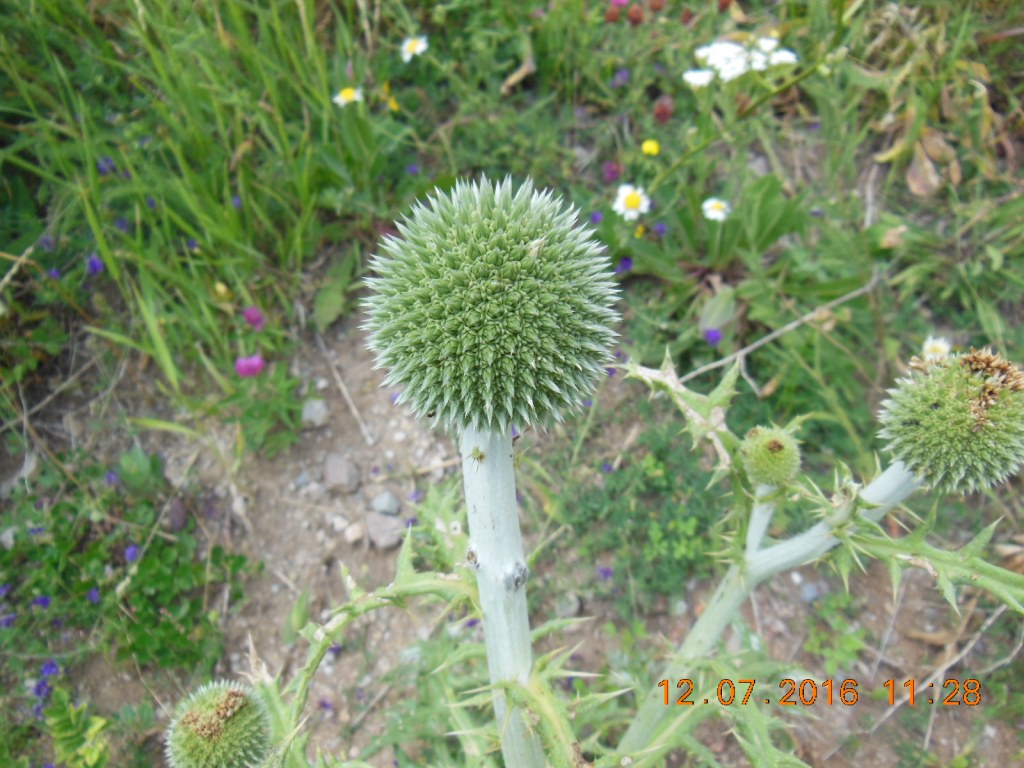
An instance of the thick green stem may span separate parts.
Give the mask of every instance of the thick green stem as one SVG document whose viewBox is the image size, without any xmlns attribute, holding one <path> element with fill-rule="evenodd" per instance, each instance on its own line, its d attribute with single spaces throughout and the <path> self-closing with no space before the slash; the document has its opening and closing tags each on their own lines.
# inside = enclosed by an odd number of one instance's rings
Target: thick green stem
<svg viewBox="0 0 1024 768">
<path fill-rule="evenodd" d="M 460 439 L 470 543 L 467 559 L 476 569 L 490 679 L 493 685 L 511 682 L 528 685 L 532 664 L 532 657 L 525 585 L 528 575 L 516 504 L 511 434 L 466 427 Z M 545 762 L 537 733 L 527 727 L 522 710 L 507 706 L 504 690 L 495 688 L 494 705 L 506 768 L 544 768 Z"/>
<path fill-rule="evenodd" d="M 747 556 L 744 566 L 732 565 L 701 615 L 658 680 L 686 677 L 688 666 L 705 657 L 712 651 L 725 628 L 736 618 L 743 603 L 757 585 L 779 572 L 814 561 L 841 542 L 832 533 L 854 515 L 856 499 L 851 498 L 830 517 L 790 540 L 755 552 Z M 663 705 L 663 691 L 654 682 L 643 698 L 637 716 L 620 742 L 619 754 L 635 756 L 635 768 L 650 764 L 662 754 L 672 732 L 686 725 L 677 709 Z M 862 512 L 864 518 L 877 521 L 920 487 L 920 483 L 901 462 L 896 461 L 859 494 L 859 498 L 875 506 Z M 676 719 L 667 718 L 677 712 Z"/>
</svg>

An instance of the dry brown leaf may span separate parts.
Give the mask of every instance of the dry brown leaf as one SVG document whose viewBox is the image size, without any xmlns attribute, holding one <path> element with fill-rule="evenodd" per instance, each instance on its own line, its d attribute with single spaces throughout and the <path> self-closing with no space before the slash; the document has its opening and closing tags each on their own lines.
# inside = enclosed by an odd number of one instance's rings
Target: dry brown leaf
<svg viewBox="0 0 1024 768">
<path fill-rule="evenodd" d="M 885 232 L 882 236 L 880 243 L 880 247 L 884 249 L 893 249 L 902 245 L 904 235 L 908 229 L 906 225 L 900 225 Z"/>
<path fill-rule="evenodd" d="M 906 182 L 912 194 L 919 197 L 928 197 L 934 194 L 942 185 L 941 179 L 934 165 L 928 156 L 920 142 L 916 142 L 913 151 L 913 159 L 906 173 Z"/>
<path fill-rule="evenodd" d="M 526 56 L 520 66 L 510 74 L 502 83 L 500 90 L 501 96 L 508 96 L 512 89 L 528 76 L 536 72 L 536 64 L 533 56 L 531 54 Z"/>
<path fill-rule="evenodd" d="M 922 131 L 920 140 L 923 148 L 930 159 L 938 163 L 947 164 L 954 162 L 957 157 L 955 149 L 947 142 L 939 132 L 926 126 Z"/>
</svg>

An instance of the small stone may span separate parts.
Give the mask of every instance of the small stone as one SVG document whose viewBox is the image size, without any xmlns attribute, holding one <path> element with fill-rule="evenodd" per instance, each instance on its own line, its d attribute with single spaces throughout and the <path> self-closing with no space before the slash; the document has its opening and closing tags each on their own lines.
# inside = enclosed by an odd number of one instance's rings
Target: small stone
<svg viewBox="0 0 1024 768">
<path fill-rule="evenodd" d="M 304 469 L 295 479 L 293 484 L 296 489 L 301 489 L 308 485 L 311 480 L 309 473 Z"/>
<path fill-rule="evenodd" d="M 579 614 L 582 608 L 582 602 L 579 596 L 575 592 L 568 591 L 562 592 L 556 597 L 555 609 L 556 615 L 560 618 L 570 618 Z"/>
<path fill-rule="evenodd" d="M 808 604 L 815 602 L 824 593 L 818 582 L 809 582 L 801 585 L 801 599 Z"/>
<path fill-rule="evenodd" d="M 670 610 L 670 615 L 677 617 L 685 616 L 689 611 L 689 607 L 687 601 L 682 598 L 671 603 Z"/>
<path fill-rule="evenodd" d="M 403 521 L 395 517 L 374 511 L 367 514 L 366 519 L 366 526 L 367 534 L 372 545 L 381 550 L 388 550 L 397 547 L 401 542 L 403 533 L 405 529 Z"/>
<path fill-rule="evenodd" d="M 320 398 L 313 398 L 304 402 L 301 415 L 301 422 L 303 427 L 312 428 L 317 428 L 325 426 L 329 422 L 330 413 L 326 401 Z"/>
<path fill-rule="evenodd" d="M 343 515 L 332 515 L 329 520 L 329 523 L 333 530 L 339 533 L 346 531 L 350 527 L 350 523 Z"/>
<path fill-rule="evenodd" d="M 385 490 L 374 497 L 371 503 L 371 507 L 375 512 L 389 516 L 396 516 L 400 513 L 401 503 L 397 496 L 389 490 Z"/>
<path fill-rule="evenodd" d="M 350 525 L 344 530 L 343 535 L 344 540 L 350 545 L 354 545 L 360 542 L 366 535 L 366 526 L 361 522 L 355 522 Z"/>
<path fill-rule="evenodd" d="M 163 520 L 164 527 L 171 532 L 178 532 L 184 529 L 188 521 L 189 515 L 188 507 L 180 496 L 176 496 L 171 501 L 166 514 Z"/>
<path fill-rule="evenodd" d="M 349 494 L 353 493 L 358 490 L 361 482 L 361 475 L 359 467 L 345 455 L 335 452 L 327 454 L 324 461 L 323 482 L 325 487 L 331 491 L 338 491 Z"/>
<path fill-rule="evenodd" d="M 317 391 L 323 391 L 327 389 L 329 385 L 329 381 L 325 378 L 321 377 L 316 379 L 315 383 L 315 387 Z"/>
<path fill-rule="evenodd" d="M 7 550 L 12 549 L 14 545 L 15 535 L 17 531 L 17 528 L 12 526 L 4 530 L 0 535 L 0 546 Z"/>
</svg>

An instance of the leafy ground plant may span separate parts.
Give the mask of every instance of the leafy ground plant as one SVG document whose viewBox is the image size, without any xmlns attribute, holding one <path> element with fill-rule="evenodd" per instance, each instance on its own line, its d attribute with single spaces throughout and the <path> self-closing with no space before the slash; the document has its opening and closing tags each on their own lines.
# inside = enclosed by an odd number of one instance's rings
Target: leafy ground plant
<svg viewBox="0 0 1024 768">
<path fill-rule="evenodd" d="M 202 552 L 191 510 L 201 513 L 202 499 L 169 496 L 159 460 L 137 449 L 123 455 L 115 470 L 88 464 L 84 457 L 62 457 L 80 468 L 73 478 L 49 464 L 33 481 L 19 484 L 4 515 L 4 544 L 0 551 L 0 651 L 4 656 L 3 749 L 14 755 L 28 752 L 36 736 L 50 727 L 43 714 L 62 722 L 85 724 L 89 717 L 69 710 L 67 683 L 81 665 L 100 653 L 144 666 L 211 668 L 222 650 L 219 618 L 212 599 L 213 590 L 227 589 L 238 600 L 240 580 L 247 567 L 244 556 L 227 554 L 218 544 Z M 48 711 L 55 690 L 63 690 L 64 704 Z M 168 513 L 181 520 L 168 527 Z"/>
</svg>

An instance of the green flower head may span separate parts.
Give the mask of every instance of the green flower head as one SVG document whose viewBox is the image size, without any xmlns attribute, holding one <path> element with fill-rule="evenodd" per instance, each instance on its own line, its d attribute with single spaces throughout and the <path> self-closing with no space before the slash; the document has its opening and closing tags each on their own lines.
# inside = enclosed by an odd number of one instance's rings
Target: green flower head
<svg viewBox="0 0 1024 768">
<path fill-rule="evenodd" d="M 778 486 L 790 482 L 799 470 L 801 459 L 798 443 L 791 434 L 781 428 L 760 426 L 749 430 L 740 446 L 740 453 L 748 476 L 753 483 L 760 485 Z"/>
<path fill-rule="evenodd" d="M 216 681 L 202 686 L 179 705 L 166 736 L 166 754 L 172 768 L 256 768 L 262 764 L 270 750 L 270 721 L 266 708 L 253 692 L 237 684 L 225 681 Z"/>
<path fill-rule="evenodd" d="M 898 380 L 896 388 L 889 391 L 890 398 L 882 403 L 880 436 L 888 441 L 887 449 L 925 484 L 943 493 L 991 487 L 1017 471 L 1024 459 L 1024 370 L 987 349 L 980 351 L 973 349 L 968 353 L 924 360 L 912 359 L 910 377 Z"/>
<path fill-rule="evenodd" d="M 384 383 L 403 387 L 401 398 L 419 415 L 434 414 L 444 426 L 507 431 L 511 425 L 545 425 L 583 404 L 611 359 L 610 347 L 616 335 L 610 328 L 619 318 L 612 306 L 619 295 L 601 245 L 592 239 L 592 231 L 577 225 L 577 212 L 547 191 L 537 191 L 529 181 L 514 190 L 509 179 L 496 185 L 484 179 L 476 183 L 460 182 L 448 193 L 438 192 L 398 224 L 399 237 L 386 237 L 371 264 L 378 276 L 366 281 L 374 292 L 365 302 L 370 347 L 376 354 L 377 366 L 390 369 Z"/>
</svg>

